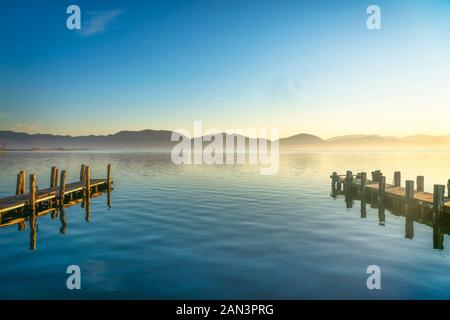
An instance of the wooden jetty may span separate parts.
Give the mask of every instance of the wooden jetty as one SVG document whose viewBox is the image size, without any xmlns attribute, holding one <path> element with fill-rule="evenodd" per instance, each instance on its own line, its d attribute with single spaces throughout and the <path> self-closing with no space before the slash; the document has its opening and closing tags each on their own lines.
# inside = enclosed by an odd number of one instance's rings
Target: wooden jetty
<svg viewBox="0 0 450 320">
<path fill-rule="evenodd" d="M 90 179 L 90 166 L 81 165 L 80 180 L 69 183 L 66 182 L 66 171 L 62 170 L 60 176 L 60 182 L 58 186 L 58 169 L 52 166 L 49 188 L 38 190 L 37 184 L 36 174 L 30 174 L 29 189 L 28 193 L 25 192 L 25 174 L 22 170 L 17 176 L 16 195 L 0 199 L 0 228 L 15 225 L 17 225 L 20 232 L 26 230 L 26 222 L 29 222 L 30 237 L 29 248 L 34 251 L 37 246 L 37 235 L 38 231 L 37 218 L 51 213 L 52 220 L 58 217 L 61 222 L 60 233 L 65 235 L 68 224 L 65 213 L 65 209 L 80 203 L 85 210 L 85 220 L 89 223 L 91 214 L 90 207 L 90 199 L 98 197 L 107 192 L 107 203 L 109 208 L 111 208 L 112 196 L 112 167 L 109 163 L 107 167 L 107 179 Z"/>
<path fill-rule="evenodd" d="M 435 186 L 433 194 L 424 192 L 423 184 L 424 180 L 423 176 L 416 177 L 418 183 L 416 191 L 414 188 L 414 181 L 409 180 L 405 182 L 405 188 L 401 188 L 400 172 L 395 172 L 392 186 L 385 184 L 386 179 L 378 170 L 372 173 L 372 181 L 367 181 L 367 175 L 364 173 L 360 173 L 355 176 L 349 172 L 344 176 L 340 176 L 334 173 L 331 177 L 333 182 L 331 196 L 336 199 L 338 195 L 345 195 L 346 208 L 352 208 L 354 204 L 354 200 L 360 200 L 360 208 L 361 218 L 367 218 L 367 205 L 378 210 L 378 222 L 380 226 L 384 226 L 386 222 L 385 209 L 389 209 L 392 214 L 398 216 L 403 216 L 405 224 L 404 232 L 407 239 L 413 239 L 414 235 L 414 223 L 426 225 L 432 228 L 432 248 L 441 250 L 444 249 L 444 244 L 445 234 L 450 235 L 450 215 L 448 214 L 448 197 L 443 196 L 444 186 Z"/>
<path fill-rule="evenodd" d="M 25 174 L 22 170 L 17 176 L 16 195 L 11 196 L 0 199 L 0 217 L 6 213 L 19 210 L 33 212 L 56 206 L 61 206 L 69 202 L 87 195 L 87 199 L 93 193 L 111 188 L 112 182 L 112 166 L 109 164 L 107 168 L 107 179 L 90 179 L 90 166 L 81 165 L 80 180 L 75 182 L 66 183 L 66 170 L 61 171 L 59 186 L 57 182 L 58 169 L 52 166 L 50 183 L 48 188 L 40 189 L 37 188 L 37 179 L 35 174 L 30 174 L 29 179 L 29 188 L 27 194 L 25 191 Z"/>
<path fill-rule="evenodd" d="M 351 171 L 347 171 L 345 175 L 340 175 L 335 172 L 329 177 L 332 179 L 332 191 L 338 192 L 344 190 L 344 192 L 361 194 L 376 200 L 381 204 L 389 203 L 396 207 L 407 207 L 409 211 L 415 210 L 419 210 L 423 213 L 426 211 L 431 211 L 433 215 L 438 218 L 446 214 L 450 213 L 450 194 L 445 195 L 445 185 L 434 185 L 433 193 L 425 192 L 424 187 L 424 176 L 417 176 L 416 181 L 410 180 L 405 180 L 405 187 L 401 187 L 401 174 L 399 170 L 394 173 L 393 185 L 386 183 L 386 178 L 380 170 L 372 171 L 372 180 L 367 180 L 367 173 L 363 172 L 354 175 Z M 450 179 L 447 182 L 447 189 L 450 190 Z"/>
</svg>

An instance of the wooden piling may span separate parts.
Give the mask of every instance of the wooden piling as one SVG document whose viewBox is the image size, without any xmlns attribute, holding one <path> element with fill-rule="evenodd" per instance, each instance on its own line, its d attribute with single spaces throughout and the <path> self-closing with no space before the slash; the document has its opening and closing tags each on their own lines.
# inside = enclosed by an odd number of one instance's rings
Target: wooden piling
<svg viewBox="0 0 450 320">
<path fill-rule="evenodd" d="M 401 172 L 399 171 L 395 171 L 394 174 L 394 186 L 396 187 L 400 187 L 401 185 Z"/>
<path fill-rule="evenodd" d="M 57 186 L 58 172 L 58 168 L 54 166 L 51 169 L 50 187 L 51 188 L 55 187 Z"/>
<path fill-rule="evenodd" d="M 443 185 L 434 185 L 433 202 L 433 218 L 438 219 L 440 218 L 443 211 L 444 206 L 445 186 Z"/>
<path fill-rule="evenodd" d="M 25 175 L 24 171 L 20 171 L 18 175 L 17 176 L 16 194 L 17 195 L 19 195 L 24 194 L 25 188 L 24 186 L 25 182 Z"/>
<path fill-rule="evenodd" d="M 345 187 L 347 191 L 350 191 L 353 183 L 353 176 L 352 171 L 347 171 L 346 174 L 346 180 Z"/>
<path fill-rule="evenodd" d="M 416 178 L 417 184 L 417 191 L 420 192 L 424 192 L 424 176 L 417 176 L 417 180 Z"/>
<path fill-rule="evenodd" d="M 365 172 L 361 172 L 360 177 L 361 175 L 361 191 L 365 191 L 367 184 L 367 173 Z"/>
<path fill-rule="evenodd" d="M 91 167 L 87 166 L 85 168 L 85 177 L 84 175 L 85 181 L 85 193 L 87 200 L 90 196 L 90 168 Z"/>
<path fill-rule="evenodd" d="M 80 181 L 83 182 L 85 181 L 85 167 L 87 167 L 83 164 L 81 165 L 80 174 Z"/>
<path fill-rule="evenodd" d="M 36 211 L 36 197 L 37 199 L 36 192 L 36 175 L 34 174 L 30 174 L 29 194 L 30 195 L 29 202 L 30 208 L 33 213 L 33 215 Z"/>
<path fill-rule="evenodd" d="M 372 181 L 375 182 L 379 182 L 380 180 L 380 176 L 381 178 L 382 174 L 380 170 L 376 170 L 372 172 Z"/>
<path fill-rule="evenodd" d="M 110 164 L 108 164 L 107 169 L 107 181 L 108 187 L 110 187 L 112 182 L 112 165 Z M 337 179 L 337 173 L 335 172 L 333 172 L 333 176 L 335 174 Z"/>
<path fill-rule="evenodd" d="M 414 181 L 412 180 L 407 180 L 405 183 L 405 197 L 407 202 L 413 200 L 414 198 Z"/>
<path fill-rule="evenodd" d="M 61 207 L 64 203 L 64 197 L 66 185 L 66 170 L 62 170 L 61 172 L 60 181 L 59 198 L 59 204 Z"/>
<path fill-rule="evenodd" d="M 25 171 L 21 171 L 20 174 L 21 172 L 22 177 L 20 194 L 25 194 L 25 188 L 26 178 Z"/>
</svg>

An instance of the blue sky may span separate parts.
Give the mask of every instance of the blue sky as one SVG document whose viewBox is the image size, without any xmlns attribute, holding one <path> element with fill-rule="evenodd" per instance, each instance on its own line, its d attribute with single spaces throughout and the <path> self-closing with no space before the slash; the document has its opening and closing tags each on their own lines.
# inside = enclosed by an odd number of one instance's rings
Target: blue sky
<svg viewBox="0 0 450 320">
<path fill-rule="evenodd" d="M 123 130 L 192 128 L 193 120 L 202 120 L 205 127 L 222 129 L 279 128 L 281 136 L 305 132 L 327 137 L 344 134 L 375 133 L 386 135 L 406 135 L 420 133 L 449 134 L 450 100 L 450 5 L 449 0 L 332 1 L 240 0 L 168 1 L 1 1 L 0 8 L 0 129 L 18 131 L 77 135 L 82 134 L 108 134 Z M 375 3 L 381 7 L 382 30 L 371 31 L 366 28 L 366 7 Z M 81 31 L 66 29 L 66 7 L 76 3 L 81 9 Z"/>
</svg>

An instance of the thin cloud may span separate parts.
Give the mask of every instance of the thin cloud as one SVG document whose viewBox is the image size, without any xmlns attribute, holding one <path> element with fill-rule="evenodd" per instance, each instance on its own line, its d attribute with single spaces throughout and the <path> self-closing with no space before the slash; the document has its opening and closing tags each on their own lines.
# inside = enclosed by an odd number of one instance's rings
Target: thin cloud
<svg viewBox="0 0 450 320">
<path fill-rule="evenodd" d="M 34 133 L 38 133 L 41 129 L 42 128 L 38 125 L 34 123 L 14 123 L 14 124 L 11 128 L 12 131 L 19 132 L 24 132 L 32 134 Z"/>
<path fill-rule="evenodd" d="M 90 13 L 91 16 L 84 25 L 82 20 L 81 34 L 86 37 L 96 35 L 105 32 L 108 26 L 114 19 L 123 14 L 126 11 L 122 9 L 117 9 L 113 10 L 105 11 L 100 12 Z"/>
</svg>

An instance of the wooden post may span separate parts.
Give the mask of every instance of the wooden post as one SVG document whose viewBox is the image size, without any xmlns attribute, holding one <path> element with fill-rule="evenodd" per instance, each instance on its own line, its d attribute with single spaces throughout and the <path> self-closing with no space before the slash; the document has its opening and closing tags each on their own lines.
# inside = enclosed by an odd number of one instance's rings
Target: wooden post
<svg viewBox="0 0 450 320">
<path fill-rule="evenodd" d="M 80 174 L 80 181 L 83 182 L 85 181 L 85 165 L 83 164 L 81 165 Z"/>
<path fill-rule="evenodd" d="M 109 188 L 112 182 L 112 165 L 110 164 L 108 164 L 107 169 L 107 182 Z M 335 173 L 332 174 L 337 176 L 337 173 L 333 172 Z"/>
<path fill-rule="evenodd" d="M 21 183 L 20 195 L 21 194 L 25 194 L 25 187 L 26 179 L 25 172 L 23 171 L 20 172 L 22 176 Z"/>
<path fill-rule="evenodd" d="M 379 182 L 382 175 L 381 171 L 380 170 L 376 170 L 372 172 L 372 181 L 375 182 Z"/>
<path fill-rule="evenodd" d="M 21 183 L 20 194 L 24 194 L 25 192 L 25 186 L 26 178 L 25 173 L 26 172 L 22 171 L 20 173 L 22 177 L 21 178 Z"/>
<path fill-rule="evenodd" d="M 407 201 L 413 200 L 414 198 L 414 181 L 412 180 L 407 180 L 406 183 L 406 192 L 405 197 Z"/>
<path fill-rule="evenodd" d="M 90 196 L 90 168 L 91 167 L 87 166 L 85 168 L 85 190 L 86 198 L 87 200 Z"/>
<path fill-rule="evenodd" d="M 424 176 L 417 176 L 417 191 L 420 192 L 424 192 Z"/>
<path fill-rule="evenodd" d="M 361 172 L 360 177 L 361 175 L 361 191 L 365 191 L 367 184 L 367 173 L 365 172 Z"/>
<path fill-rule="evenodd" d="M 386 177 L 384 176 L 380 176 L 379 179 L 379 186 L 378 195 L 379 203 L 382 203 L 384 201 L 384 197 L 386 181 Z"/>
<path fill-rule="evenodd" d="M 25 189 L 24 185 L 25 181 L 25 175 L 24 171 L 20 171 L 18 175 L 17 176 L 16 194 L 17 195 L 25 194 L 24 193 L 24 189 Z"/>
<path fill-rule="evenodd" d="M 366 194 L 367 178 L 367 174 L 366 172 L 362 172 L 360 173 L 361 185 L 360 195 L 361 199 L 361 218 L 365 218 L 367 217 L 366 200 Z"/>
<path fill-rule="evenodd" d="M 58 168 L 54 166 L 51 169 L 50 187 L 51 188 L 55 187 L 57 186 L 58 172 Z"/>
<path fill-rule="evenodd" d="M 36 175 L 34 174 L 30 174 L 29 194 L 30 195 L 29 204 L 34 215 L 36 211 L 36 197 L 37 199 L 36 190 Z"/>
<path fill-rule="evenodd" d="M 20 194 L 21 182 L 21 174 L 19 174 L 21 173 L 17 174 L 16 191 L 16 195 L 19 195 Z"/>
<path fill-rule="evenodd" d="M 441 215 L 443 211 L 444 206 L 445 186 L 443 185 L 434 185 L 433 202 L 433 218 L 440 218 Z"/>
<path fill-rule="evenodd" d="M 395 171 L 394 174 L 394 186 L 396 187 L 400 187 L 401 185 L 401 172 L 399 171 Z"/>
<path fill-rule="evenodd" d="M 412 201 L 414 198 L 414 181 L 412 180 L 407 180 L 405 183 L 405 189 L 406 187 L 405 194 L 405 199 L 406 197 L 405 206 L 405 214 L 408 214 L 412 206 Z"/>
<path fill-rule="evenodd" d="M 346 174 L 346 189 L 347 191 L 351 191 L 351 189 L 353 182 L 353 176 L 352 171 L 347 171 Z"/>
<path fill-rule="evenodd" d="M 62 170 L 61 172 L 60 181 L 59 198 L 60 203 L 59 204 L 61 207 L 64 203 L 64 197 L 66 185 L 66 170 Z"/>
</svg>

